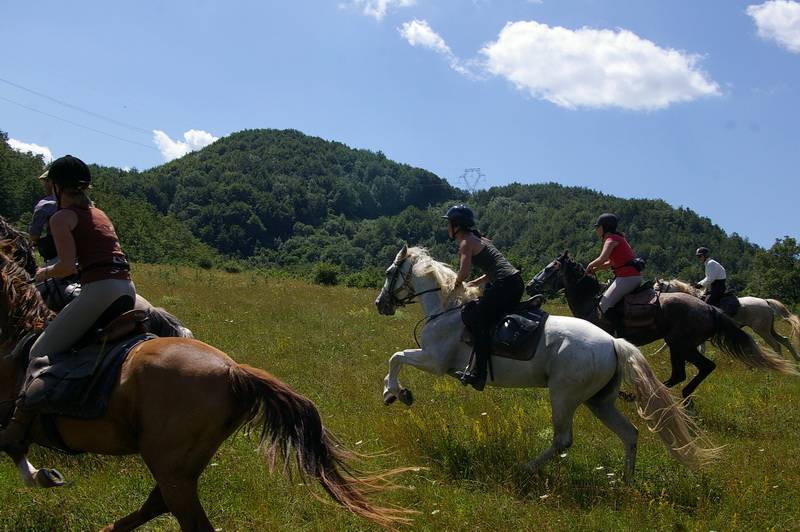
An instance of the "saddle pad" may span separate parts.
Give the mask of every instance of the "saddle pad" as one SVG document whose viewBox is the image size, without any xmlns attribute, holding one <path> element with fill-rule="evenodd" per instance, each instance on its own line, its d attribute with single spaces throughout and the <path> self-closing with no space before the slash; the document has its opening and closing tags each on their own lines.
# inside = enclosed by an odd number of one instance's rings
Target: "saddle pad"
<svg viewBox="0 0 800 532">
<path fill-rule="evenodd" d="M 631 305 L 658 305 L 658 292 L 651 288 L 646 289 L 640 289 L 630 294 L 626 295 L 624 299 L 626 306 Z"/>
<path fill-rule="evenodd" d="M 30 361 L 23 389 L 26 407 L 35 410 L 40 414 L 49 414 L 84 419 L 92 419 L 102 416 L 106 411 L 111 392 L 116 382 L 122 365 L 133 348 L 142 342 L 157 337 L 151 334 L 143 334 L 123 341 L 110 347 L 99 344 L 85 347 L 79 350 L 35 358 Z"/>
</svg>

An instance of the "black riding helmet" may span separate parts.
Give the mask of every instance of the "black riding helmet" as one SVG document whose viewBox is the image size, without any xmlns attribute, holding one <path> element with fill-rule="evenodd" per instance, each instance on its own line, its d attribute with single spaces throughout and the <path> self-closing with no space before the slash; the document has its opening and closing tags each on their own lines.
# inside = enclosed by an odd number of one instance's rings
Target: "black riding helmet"
<svg viewBox="0 0 800 532">
<path fill-rule="evenodd" d="M 709 257 L 710 251 L 707 247 L 698 247 L 695 254 L 697 256 Z"/>
<path fill-rule="evenodd" d="M 61 188 L 87 188 L 91 183 L 91 174 L 89 168 L 82 160 L 70 155 L 66 155 L 54 161 L 51 165 L 48 171 L 48 178 L 56 185 Z"/>
<path fill-rule="evenodd" d="M 609 232 L 616 231 L 618 226 L 618 218 L 615 214 L 611 213 L 602 213 L 597 219 L 594 227 L 602 227 L 604 232 Z"/>
<path fill-rule="evenodd" d="M 461 204 L 458 204 L 450 207 L 442 218 L 452 221 L 455 226 L 466 229 L 469 229 L 475 226 L 475 219 L 473 211 L 465 205 Z"/>
</svg>

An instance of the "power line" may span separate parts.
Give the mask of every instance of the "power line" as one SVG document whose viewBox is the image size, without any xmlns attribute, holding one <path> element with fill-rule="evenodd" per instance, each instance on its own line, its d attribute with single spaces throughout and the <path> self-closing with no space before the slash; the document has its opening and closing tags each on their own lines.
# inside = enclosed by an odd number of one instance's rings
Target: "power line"
<svg viewBox="0 0 800 532">
<path fill-rule="evenodd" d="M 151 145 L 149 145 L 122 137 L 69 120 L 20 103 L 10 99 L 0 96 L 0 100 L 2 100 L 28 110 L 56 119 L 81 128 L 113 138 L 122 141 L 157 151 L 160 151 Z"/>
<path fill-rule="evenodd" d="M 463 173 L 458 179 L 464 183 L 467 190 L 472 194 L 473 194 L 477 191 L 477 187 L 480 182 L 486 175 L 482 173 L 480 168 L 466 168 Z"/>
<path fill-rule="evenodd" d="M 109 122 L 119 126 L 125 127 L 132 130 L 150 135 L 152 132 L 143 128 L 117 120 L 113 118 L 97 113 L 69 103 L 29 88 L 23 86 L 6 79 L 0 78 L 0 82 L 2 82 L 12 86 L 36 95 L 72 109 Z"/>
</svg>

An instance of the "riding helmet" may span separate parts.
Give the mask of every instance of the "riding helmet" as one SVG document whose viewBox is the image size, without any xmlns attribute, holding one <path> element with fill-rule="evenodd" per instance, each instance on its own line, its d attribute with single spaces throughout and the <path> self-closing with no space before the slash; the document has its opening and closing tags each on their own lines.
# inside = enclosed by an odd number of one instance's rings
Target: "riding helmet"
<svg viewBox="0 0 800 532">
<path fill-rule="evenodd" d="M 598 217 L 594 227 L 603 227 L 604 232 L 616 231 L 618 224 L 618 218 L 615 214 L 611 213 L 603 213 Z"/>
<path fill-rule="evenodd" d="M 473 211 L 465 205 L 461 204 L 458 204 L 450 207 L 442 218 L 446 219 L 454 223 L 456 226 L 468 229 L 475 226 L 475 219 Z"/>
<path fill-rule="evenodd" d="M 695 254 L 697 256 L 709 257 L 710 251 L 707 247 L 698 247 Z"/>
<path fill-rule="evenodd" d="M 81 188 L 87 188 L 91 183 L 91 174 L 89 168 L 82 160 L 70 155 L 66 155 L 54 161 L 48 171 L 48 177 L 54 184 L 60 187 Z"/>
</svg>

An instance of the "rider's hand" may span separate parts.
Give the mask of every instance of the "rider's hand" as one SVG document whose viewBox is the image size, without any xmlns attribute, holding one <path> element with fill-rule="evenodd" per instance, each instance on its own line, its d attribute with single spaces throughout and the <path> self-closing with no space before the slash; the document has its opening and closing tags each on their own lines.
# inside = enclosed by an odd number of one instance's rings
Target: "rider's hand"
<svg viewBox="0 0 800 532">
<path fill-rule="evenodd" d="M 40 282 L 46 281 L 48 278 L 48 268 L 39 268 L 36 273 L 35 276 L 35 281 Z"/>
</svg>

